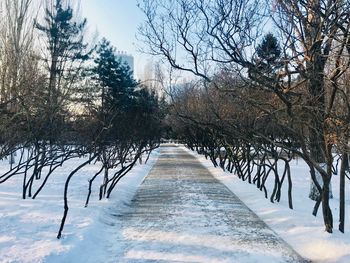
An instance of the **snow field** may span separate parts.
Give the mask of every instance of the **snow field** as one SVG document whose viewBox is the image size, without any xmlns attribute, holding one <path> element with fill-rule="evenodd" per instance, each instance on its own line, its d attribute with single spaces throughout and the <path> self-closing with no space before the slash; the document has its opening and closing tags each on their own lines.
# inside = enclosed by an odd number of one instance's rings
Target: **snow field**
<svg viewBox="0 0 350 263">
<path fill-rule="evenodd" d="M 63 211 L 63 189 L 65 180 L 71 170 L 85 160 L 75 159 L 67 161 L 64 166 L 57 169 L 49 180 L 47 185 L 35 200 L 30 199 L 22 200 L 21 195 L 22 177 L 19 175 L 0 185 L 0 263 L 73 262 L 108 262 L 109 255 L 118 249 L 118 227 L 113 226 L 114 219 L 113 215 L 126 210 L 138 187 L 156 162 L 159 152 L 154 152 L 146 165 L 138 165 L 127 175 L 122 179 L 109 200 L 98 201 L 98 188 L 101 181 L 95 181 L 88 209 L 84 207 L 85 201 L 88 189 L 88 181 L 101 166 L 92 164 L 85 167 L 74 176 L 69 186 L 69 204 L 70 208 L 62 239 L 57 241 L 56 236 Z M 253 185 L 243 182 L 234 175 L 213 167 L 212 163 L 203 156 L 190 152 L 218 179 L 222 182 L 244 202 L 277 233 L 304 257 L 316 262 L 350 262 L 350 195 L 346 191 L 347 203 L 346 210 L 345 235 L 338 231 L 339 176 L 335 175 L 332 180 L 332 188 L 334 197 L 330 202 L 334 219 L 334 234 L 328 234 L 323 229 L 322 211 L 320 209 L 316 218 L 311 214 L 314 202 L 308 198 L 310 183 L 308 167 L 300 159 L 291 161 L 293 188 L 293 200 L 294 210 L 288 209 L 287 190 L 287 182 L 285 182 L 280 203 L 272 203 Z M 8 169 L 8 161 L 4 160 L 0 162 L 0 170 Z M 273 178 L 271 175 L 267 182 L 269 195 L 271 193 Z M 141 251 L 137 252 L 128 251 L 135 257 L 145 258 Z M 201 258 L 189 257 L 189 261 L 195 261 Z M 346 180 L 346 190 L 349 190 L 349 180 Z M 161 256 L 153 254 L 154 259 Z M 169 256 L 170 261 L 174 255 Z M 179 146 L 188 151 L 185 147 Z"/>
<path fill-rule="evenodd" d="M 81 163 L 84 162 L 84 158 L 69 160 L 54 172 L 45 187 L 35 200 L 30 199 L 22 200 L 21 195 L 22 179 L 24 175 L 17 175 L 0 185 L 0 262 L 4 263 L 71 262 L 104 262 L 108 255 L 106 249 L 116 242 L 111 237 L 113 229 L 105 226 L 111 221 L 108 217 L 108 210 L 122 209 L 131 199 L 139 186 L 158 158 L 159 152 L 154 150 L 147 164 L 141 165 L 137 164 L 119 183 L 112 194 L 110 199 L 98 201 L 98 189 L 102 181 L 102 174 L 94 182 L 88 208 L 84 208 L 85 201 L 88 191 L 88 180 L 101 168 L 99 163 L 86 166 L 73 176 L 69 186 L 69 211 L 62 238 L 59 241 L 56 237 L 63 211 L 63 194 L 65 181 L 70 172 Z M 0 165 L 0 171 L 5 171 L 9 168 L 8 160 L 1 160 Z"/>
</svg>

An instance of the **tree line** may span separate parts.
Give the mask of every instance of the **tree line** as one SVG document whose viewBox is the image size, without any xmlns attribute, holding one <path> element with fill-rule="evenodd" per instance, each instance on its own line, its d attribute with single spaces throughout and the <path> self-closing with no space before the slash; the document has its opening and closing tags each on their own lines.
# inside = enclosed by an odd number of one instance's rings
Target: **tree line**
<svg viewBox="0 0 350 263">
<path fill-rule="evenodd" d="M 64 202 L 64 210 L 57 238 L 61 237 L 69 208 L 68 195 L 70 179 L 87 164 L 98 162 L 101 166 L 100 170 L 90 178 L 85 207 L 88 205 L 93 183 L 97 177 L 103 177 L 103 182 L 99 188 L 99 198 L 109 198 L 121 178 L 126 175 L 143 155 L 147 156 L 159 145 L 164 104 L 155 91 L 135 80 L 129 66 L 119 59 L 113 46 L 105 38 L 95 45 L 86 41 L 87 19 L 80 19 L 73 1 L 63 0 L 45 0 L 41 6 L 34 0 L 0 0 L 0 159 L 9 159 L 9 169 L 0 173 L 0 185 L 16 176 L 23 178 L 22 191 L 22 199 L 37 197 L 53 175 L 55 170 L 63 165 L 67 161 L 74 158 L 81 158 L 81 164 L 67 174 L 63 196 Z"/>
<path fill-rule="evenodd" d="M 289 0 L 285 1 L 273 0 L 260 1 L 242 0 L 174 0 L 170 1 L 142 0 L 139 6 L 147 19 L 138 30 L 148 47 L 147 52 L 166 60 L 174 69 L 192 74 L 194 81 L 172 88 L 172 116 L 166 119 L 171 125 L 173 134 L 201 153 L 205 154 L 217 166 L 235 173 L 242 179 L 255 184 L 272 202 L 280 200 L 282 185 L 287 183 L 289 207 L 293 208 L 292 195 L 292 176 L 289 162 L 295 155 L 303 159 L 310 169 L 310 176 L 314 186 L 309 196 L 315 201 L 314 216 L 321 204 L 325 228 L 330 234 L 333 230 L 333 217 L 329 202 L 331 194 L 330 185 L 333 174 L 338 173 L 340 177 L 339 230 L 344 233 L 345 209 L 345 182 L 349 175 L 350 71 L 350 2 L 345 0 Z M 264 184 L 268 177 L 273 177 L 274 186 L 269 196 Z M 334 163 L 340 163 L 339 171 Z"/>
</svg>

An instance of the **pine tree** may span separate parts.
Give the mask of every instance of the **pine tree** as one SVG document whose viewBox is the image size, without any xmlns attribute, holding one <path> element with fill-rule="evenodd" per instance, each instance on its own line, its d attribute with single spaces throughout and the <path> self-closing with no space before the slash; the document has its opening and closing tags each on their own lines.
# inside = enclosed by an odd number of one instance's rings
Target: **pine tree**
<svg viewBox="0 0 350 263">
<path fill-rule="evenodd" d="M 271 33 L 267 33 L 264 37 L 261 43 L 257 46 L 256 50 L 258 58 L 258 61 L 259 65 L 264 72 L 268 73 L 272 73 L 280 66 L 279 59 L 281 55 L 281 50 L 279 46 L 277 38 Z"/>
<path fill-rule="evenodd" d="M 95 62 L 95 66 L 92 71 L 95 79 L 102 90 L 102 108 L 107 109 L 112 109 L 116 110 L 117 108 L 120 110 L 126 107 L 130 104 L 130 100 L 133 96 L 134 91 L 137 84 L 133 77 L 130 69 L 127 65 L 122 63 L 117 57 L 115 53 L 115 48 L 106 39 L 102 39 L 97 49 L 97 56 L 94 61 Z"/>
<path fill-rule="evenodd" d="M 62 127 L 63 116 L 66 115 L 64 108 L 68 98 L 75 91 L 71 88 L 76 79 L 81 68 L 81 63 L 89 58 L 89 52 L 87 51 L 87 44 L 84 43 L 84 31 L 86 24 L 86 18 L 80 22 L 74 21 L 74 12 L 71 6 L 64 0 L 47 0 L 43 24 L 35 21 L 35 27 L 43 36 L 45 40 L 46 49 L 44 61 L 47 62 L 48 78 L 47 88 L 45 91 L 45 104 L 43 105 L 42 112 L 44 127 L 46 127 L 48 136 L 51 141 L 56 138 Z"/>
<path fill-rule="evenodd" d="M 88 52 L 85 52 L 87 45 L 83 41 L 83 34 L 86 24 L 86 19 L 80 22 L 75 22 L 73 19 L 73 10 L 71 6 L 63 7 L 64 0 L 55 0 L 55 3 L 52 9 L 48 7 L 45 11 L 45 23 L 41 24 L 37 22 L 35 24 L 36 28 L 43 33 L 47 40 L 47 48 L 49 52 L 49 56 L 48 60 L 49 64 L 49 91 L 53 96 L 53 98 L 57 98 L 57 94 L 59 87 L 62 76 L 66 68 L 68 62 L 75 62 L 81 60 L 88 60 Z"/>
</svg>

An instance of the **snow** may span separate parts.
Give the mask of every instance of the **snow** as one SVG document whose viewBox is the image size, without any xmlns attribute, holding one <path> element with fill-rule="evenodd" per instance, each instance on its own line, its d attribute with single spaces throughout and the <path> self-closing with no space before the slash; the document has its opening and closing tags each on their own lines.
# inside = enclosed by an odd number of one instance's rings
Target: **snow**
<svg viewBox="0 0 350 263">
<path fill-rule="evenodd" d="M 203 156 L 182 147 L 192 154 L 219 180 L 223 183 L 233 192 L 270 227 L 297 251 L 302 256 L 315 262 L 332 262 L 343 263 L 350 262 L 350 198 L 348 192 L 346 195 L 346 205 L 345 234 L 337 230 L 339 219 L 339 189 L 335 187 L 339 185 L 339 176 L 335 175 L 332 180 L 333 192 L 334 198 L 330 200 L 330 205 L 332 210 L 334 222 L 334 234 L 329 234 L 323 230 L 322 208 L 320 208 L 316 217 L 311 214 L 314 206 L 314 202 L 308 198 L 310 186 L 310 181 L 309 170 L 306 164 L 300 159 L 292 160 L 291 164 L 291 168 L 293 187 L 293 200 L 294 210 L 288 208 L 286 181 L 282 193 L 282 197 L 280 203 L 272 203 L 267 199 L 264 198 L 264 193 L 257 189 L 255 185 L 244 182 L 234 175 L 224 171 L 220 168 L 213 167 L 212 163 Z M 269 182 L 270 186 L 268 189 L 272 190 L 272 176 Z M 349 180 L 346 180 L 346 190 L 349 189 Z"/>
<path fill-rule="evenodd" d="M 110 221 L 108 217 L 109 212 L 126 207 L 134 195 L 138 187 L 151 169 L 158 158 L 159 151 L 154 151 L 147 164 L 137 165 L 120 181 L 109 200 L 98 201 L 98 187 L 102 181 L 94 181 L 93 190 L 88 208 L 84 208 L 88 187 L 88 181 L 100 168 L 100 164 L 90 164 L 73 176 L 69 188 L 69 204 L 70 208 L 62 238 L 59 241 L 56 237 L 63 211 L 63 200 L 64 182 L 70 171 L 85 160 L 81 159 L 69 160 L 52 175 L 43 191 L 39 194 L 36 200 L 29 199 L 23 200 L 21 197 L 22 175 L 15 176 L 0 186 L 0 263 L 67 262 L 106 262 L 108 255 L 105 250 L 116 241 L 109 238 L 113 229 L 105 226 Z M 2 160 L 0 164 L 0 171 L 9 168 L 8 160 Z"/>
<path fill-rule="evenodd" d="M 158 158 L 159 152 L 154 152 L 146 165 L 137 165 L 131 172 L 122 179 L 109 200 L 98 201 L 98 187 L 100 182 L 95 181 L 89 207 L 84 208 L 89 178 L 99 169 L 99 165 L 89 165 L 77 173 L 72 179 L 69 190 L 69 204 L 70 208 L 62 239 L 57 241 L 56 237 L 63 210 L 63 192 L 64 182 L 70 171 L 85 160 L 71 160 L 56 171 L 49 180 L 48 184 L 35 200 L 21 198 L 21 174 L 0 185 L 0 263 L 71 262 L 111 262 L 111 255 L 121 250 L 118 235 L 121 233 L 131 239 L 148 239 L 172 240 L 176 239 L 178 234 L 171 231 L 171 226 L 167 231 L 153 232 L 146 236 L 140 236 L 139 229 L 130 227 L 122 230 L 115 223 L 115 218 L 129 210 L 129 203 L 142 181 L 152 168 Z M 283 189 L 281 203 L 272 203 L 254 186 L 240 180 L 232 174 L 224 172 L 219 168 L 214 168 L 210 161 L 195 153 L 191 152 L 211 173 L 231 190 L 277 233 L 299 253 L 304 257 L 316 262 L 350 262 L 350 200 L 347 192 L 345 234 L 340 233 L 337 229 L 338 220 L 339 186 L 339 176 L 334 176 L 332 181 L 334 198 L 330 202 L 334 219 L 334 234 L 328 234 L 323 229 L 322 210 L 319 211 L 317 217 L 311 215 L 314 202 L 308 198 L 310 180 L 308 168 L 300 159 L 292 161 L 293 198 L 294 210 L 288 209 L 287 190 Z M 222 262 L 217 258 L 209 258 L 202 254 L 184 254 L 179 251 L 170 252 L 165 250 L 135 250 L 131 249 L 124 255 L 131 260 L 157 260 L 162 259 L 168 262 L 180 259 L 185 262 Z M 227 250 L 224 236 L 216 241 L 206 234 L 200 239 L 195 239 L 189 234 L 182 233 L 180 238 L 189 246 L 216 244 L 215 249 Z M 0 171 L 8 166 L 8 160 L 0 161 Z M 349 180 L 345 188 L 349 189 Z M 193 220 L 195 220 L 195 211 L 193 211 Z"/>
<path fill-rule="evenodd" d="M 140 187 L 131 204 L 128 212 L 119 214 L 115 221 L 115 225 L 120 226 L 117 235 L 112 237 L 118 241 L 111 258 L 111 262 L 219 262 L 239 262 L 244 263 L 269 262 L 301 262 L 300 258 L 285 244 L 260 220 L 227 188 L 213 177 L 194 157 L 173 145 L 162 145 L 160 158 L 145 181 Z"/>
</svg>

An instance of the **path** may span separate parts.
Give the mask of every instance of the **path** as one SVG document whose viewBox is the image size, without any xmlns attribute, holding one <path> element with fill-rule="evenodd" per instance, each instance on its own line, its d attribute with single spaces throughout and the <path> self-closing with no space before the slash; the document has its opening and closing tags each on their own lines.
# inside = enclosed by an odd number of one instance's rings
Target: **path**
<svg viewBox="0 0 350 263">
<path fill-rule="evenodd" d="M 127 212 L 113 214 L 116 224 L 120 225 L 121 230 L 116 241 L 120 245 L 118 251 L 124 252 L 115 256 L 111 250 L 108 252 L 116 258 L 111 258 L 111 262 L 221 262 L 303 262 L 303 260 L 232 193 L 209 173 L 195 158 L 178 147 L 170 145 L 161 147 L 161 154 L 156 164 L 135 195 Z"/>
</svg>

